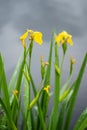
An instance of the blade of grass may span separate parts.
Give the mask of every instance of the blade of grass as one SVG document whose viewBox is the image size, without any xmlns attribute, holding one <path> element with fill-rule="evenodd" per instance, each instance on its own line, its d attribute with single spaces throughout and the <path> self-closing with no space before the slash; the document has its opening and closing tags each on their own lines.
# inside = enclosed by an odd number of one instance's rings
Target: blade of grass
<svg viewBox="0 0 87 130">
<path fill-rule="evenodd" d="M 25 117 L 27 116 L 27 110 L 29 103 L 29 95 L 30 91 L 29 93 L 30 88 L 29 90 L 30 85 L 30 81 L 26 78 L 25 73 L 23 78 L 24 80 L 24 111 L 23 109 Z M 27 130 L 30 129 L 27 127 L 31 125 L 29 123 L 32 121 L 28 121 L 31 119 L 29 117 L 26 122 L 25 118 L 24 120 L 25 120 L 24 124 L 24 128 L 27 128 Z M 26 74 L 27 76 L 28 73 L 27 68 L 25 68 L 24 71 Z M 25 65 L 25 67 L 26 67 L 26 66 Z"/>
<path fill-rule="evenodd" d="M 78 75 L 75 86 L 71 100 L 70 104 L 66 117 L 64 129 L 67 130 L 69 129 L 71 118 L 74 106 L 78 92 L 82 78 L 84 73 L 87 62 L 87 52 L 84 58 L 83 62 Z"/>
<path fill-rule="evenodd" d="M 15 85 L 17 78 L 18 72 L 20 69 L 21 64 L 23 57 L 24 56 L 20 56 L 20 57 L 17 64 L 15 69 L 11 78 L 8 86 L 9 88 L 9 95 L 11 95 L 13 90 L 15 89 L 15 87 L 16 83 Z"/>
<path fill-rule="evenodd" d="M 1 54 L 0 55 L 0 79 L 2 79 L 1 86 L 1 88 L 3 92 L 3 100 L 5 104 L 7 110 L 10 116 L 11 111 L 10 105 L 10 101 L 9 97 L 8 88 L 7 84 L 6 77 L 4 69 L 4 65 Z M 8 124 L 9 126 L 11 125 L 9 124 Z M 10 118 L 11 118 L 12 117 L 10 117 Z"/>
<path fill-rule="evenodd" d="M 17 96 L 19 100 L 20 91 L 22 79 L 24 66 L 25 65 L 26 57 L 26 50 L 24 50 L 24 57 L 22 61 L 18 75 L 17 81 L 16 84 L 16 88 L 15 88 L 18 92 Z M 12 105 L 12 117 L 15 122 L 16 122 L 17 118 L 16 120 L 17 117 L 16 116 L 17 107 L 17 103 L 14 97 Z M 14 113 L 15 113 L 15 114 L 14 115 Z"/>
<path fill-rule="evenodd" d="M 2 79 L 1 87 L 3 91 L 4 97 L 4 101 L 6 105 L 6 106 L 10 112 L 10 104 L 9 99 L 8 88 L 7 84 L 6 77 L 4 69 L 4 66 L 1 54 L 0 55 L 0 79 Z"/>
<path fill-rule="evenodd" d="M 39 101 L 37 101 L 38 112 L 38 116 L 36 120 L 37 123 L 35 124 L 37 125 L 35 130 L 39 130 L 39 125 L 41 125 L 41 128 L 44 130 L 46 130 L 46 125 L 44 121 L 43 115 Z M 35 85 L 31 74 L 30 75 L 30 79 L 32 87 L 34 93 L 34 97 L 36 97 L 37 93 Z"/>
<path fill-rule="evenodd" d="M 23 80 L 24 78 L 24 111 L 25 115 L 26 115 L 28 104 L 29 106 L 29 92 L 30 82 L 28 78 L 27 79 L 28 75 L 27 77 L 28 73 L 26 66 L 25 65 Z M 25 77 L 25 75 L 26 75 L 26 76 Z"/>
<path fill-rule="evenodd" d="M 60 95 L 62 95 L 67 88 L 70 82 L 71 78 L 72 77 L 69 77 L 66 82 L 62 87 L 60 91 Z"/>
<path fill-rule="evenodd" d="M 59 62 L 58 51 L 58 47 L 56 43 L 55 44 L 55 65 L 56 65 L 55 72 L 55 82 L 54 95 L 54 107 L 53 107 L 51 119 L 50 118 L 49 130 L 56 130 L 58 119 L 58 110 L 59 102 L 60 88 L 60 72 L 61 71 L 57 71 L 56 68 L 58 68 L 58 70 L 61 70 L 59 68 L 58 65 L 59 67 Z"/>
<path fill-rule="evenodd" d="M 75 81 L 71 86 L 70 88 L 72 88 L 70 92 L 68 94 L 64 99 L 62 102 L 60 109 L 58 120 L 57 127 L 57 129 L 62 130 L 64 130 L 64 126 L 65 118 L 67 111 L 68 105 L 69 107 L 69 102 L 70 102 L 73 91 L 74 88 L 73 88 L 75 85 Z"/>
<path fill-rule="evenodd" d="M 10 126 L 9 130 L 11 130 L 12 127 L 13 130 L 17 130 L 17 129 L 11 118 L 11 115 L 5 105 L 2 99 L 0 97 L 0 103 L 2 106 L 7 116 L 9 122 L 9 126 Z"/>
<path fill-rule="evenodd" d="M 59 98 L 59 102 L 61 102 L 70 94 L 68 93 L 73 93 L 73 92 L 75 85 L 76 81 L 74 81 L 72 85 L 65 91 L 64 92 Z"/>
<path fill-rule="evenodd" d="M 85 130 L 83 129 L 87 128 L 87 107 L 82 113 L 79 118 L 78 121 L 77 121 L 75 126 L 73 130 Z"/>
<path fill-rule="evenodd" d="M 45 73 L 44 82 L 44 87 L 47 87 L 45 86 L 50 85 L 51 69 L 52 55 L 52 49 L 54 42 L 54 33 L 53 33 L 51 38 L 51 42 L 50 49 L 49 56 L 48 60 L 49 64 L 47 67 L 47 69 Z M 44 118 L 45 121 L 46 119 L 46 115 L 48 104 L 48 102 L 46 103 L 48 96 L 47 94 L 43 92 L 41 100 L 41 107 L 43 112 Z M 44 108 L 44 106 L 45 106 L 45 107 Z"/>
</svg>

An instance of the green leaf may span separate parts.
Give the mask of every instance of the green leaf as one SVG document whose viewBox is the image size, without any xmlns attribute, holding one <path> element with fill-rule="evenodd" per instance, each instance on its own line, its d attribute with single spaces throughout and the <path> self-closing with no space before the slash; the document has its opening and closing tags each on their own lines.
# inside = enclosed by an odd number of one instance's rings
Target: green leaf
<svg viewBox="0 0 87 130">
<path fill-rule="evenodd" d="M 70 76 L 62 87 L 60 91 L 60 95 L 62 95 L 66 90 L 70 82 L 71 78 Z"/>
<path fill-rule="evenodd" d="M 61 94 L 59 98 L 59 102 L 62 102 L 71 92 L 72 94 L 75 86 L 76 81 L 74 81 L 72 85 L 66 90 L 62 93 L 64 94 Z"/>
<path fill-rule="evenodd" d="M 4 101 L 4 102 L 10 114 L 11 111 L 10 106 L 10 101 L 9 97 L 8 88 L 7 84 L 6 77 L 4 69 L 4 66 L 1 54 L 0 55 L 0 72 L 1 86 L 2 91 L 3 89 L 3 93 L 4 97 L 3 95 Z"/>
<path fill-rule="evenodd" d="M 43 112 L 42 112 L 40 104 L 38 100 L 37 99 L 37 104 L 38 112 L 37 121 L 37 125 L 36 130 L 40 129 L 39 128 L 40 125 L 42 129 L 45 130 L 46 130 L 46 125 L 44 121 L 43 114 Z M 35 85 L 31 74 L 30 75 L 30 79 L 33 91 L 34 95 L 35 98 L 37 94 L 37 93 Z"/>
<path fill-rule="evenodd" d="M 60 67 L 59 69 L 58 65 L 55 64 L 55 68 L 56 72 L 60 75 L 61 74 Z"/>
<path fill-rule="evenodd" d="M 24 57 L 22 61 L 18 75 L 17 81 L 16 84 L 16 88 L 14 88 L 18 91 L 17 98 L 18 96 L 18 101 L 19 99 L 20 92 L 22 79 L 23 73 L 23 71 L 26 59 L 26 55 L 25 54 L 26 52 L 24 50 Z M 16 121 L 18 117 L 16 116 L 19 115 L 15 112 L 17 112 L 17 103 L 15 98 L 14 97 L 12 104 L 12 117 L 15 122 L 16 122 Z M 14 115 L 14 113 L 15 113 L 15 114 Z"/>
<path fill-rule="evenodd" d="M 30 79 L 28 73 L 27 67 L 25 65 L 24 72 L 24 78 L 23 76 L 24 82 L 24 110 L 25 116 L 27 114 L 27 110 L 29 103 L 29 92 L 30 88 L 29 90 L 30 84 Z"/>
<path fill-rule="evenodd" d="M 51 69 L 52 55 L 52 47 L 54 43 L 54 34 L 53 32 L 51 39 L 50 49 L 48 61 L 49 65 L 48 65 L 45 73 L 44 82 L 44 87 L 47 87 L 45 86 L 50 85 Z M 41 100 L 41 107 L 43 112 L 44 118 L 45 119 L 46 119 L 46 115 L 48 104 L 48 102 L 46 102 L 48 97 L 48 95 L 44 92 L 43 92 Z M 44 106 L 45 106 L 45 107 L 44 108 Z"/>
<path fill-rule="evenodd" d="M 57 129 L 60 130 L 64 130 L 64 123 L 67 110 L 72 94 L 72 90 L 62 102 L 60 109 L 59 117 L 58 118 Z"/>
<path fill-rule="evenodd" d="M 78 121 L 77 121 L 75 126 L 73 130 L 84 130 L 87 126 L 87 107 L 82 113 L 79 118 Z"/>
<path fill-rule="evenodd" d="M 17 64 L 13 74 L 11 78 L 8 86 L 9 88 L 9 95 L 12 95 L 12 92 L 15 88 L 17 78 L 19 70 L 20 70 L 21 63 L 23 58 L 23 56 L 20 56 L 20 57 Z"/>
<path fill-rule="evenodd" d="M 54 94 L 54 102 L 53 109 L 51 114 L 52 114 L 50 121 L 49 128 L 49 130 L 56 130 L 58 119 L 58 110 L 59 102 L 60 88 L 60 70 L 58 66 L 59 66 L 59 61 L 58 52 L 58 48 L 56 42 L 55 45 L 55 66 L 56 64 L 55 69 L 55 81 L 54 85 L 55 83 Z"/>
<path fill-rule="evenodd" d="M 71 99 L 70 105 L 69 106 L 68 111 L 66 116 L 65 125 L 64 129 L 67 130 L 69 129 L 71 119 L 73 111 L 74 106 L 78 92 L 81 82 L 85 69 L 87 62 L 87 52 L 84 58 L 83 62 L 78 75 L 74 89 Z"/>
<path fill-rule="evenodd" d="M 30 102 L 28 109 L 29 110 L 36 104 L 40 96 L 42 88 L 37 94 L 35 98 Z"/>
<path fill-rule="evenodd" d="M 9 122 L 10 130 L 11 130 L 12 127 L 13 130 L 17 130 L 17 129 L 11 118 L 11 116 L 3 101 L 0 97 L 0 103 L 2 106 L 7 116 L 7 118 Z"/>
</svg>

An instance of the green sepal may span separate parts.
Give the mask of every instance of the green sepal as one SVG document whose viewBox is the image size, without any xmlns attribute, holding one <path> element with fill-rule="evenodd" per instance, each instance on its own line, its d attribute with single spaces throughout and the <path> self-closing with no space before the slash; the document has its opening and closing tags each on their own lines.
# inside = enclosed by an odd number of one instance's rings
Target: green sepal
<svg viewBox="0 0 87 130">
<path fill-rule="evenodd" d="M 65 54 L 67 49 L 67 45 L 66 42 L 62 44 L 63 52 L 65 56 Z"/>
</svg>

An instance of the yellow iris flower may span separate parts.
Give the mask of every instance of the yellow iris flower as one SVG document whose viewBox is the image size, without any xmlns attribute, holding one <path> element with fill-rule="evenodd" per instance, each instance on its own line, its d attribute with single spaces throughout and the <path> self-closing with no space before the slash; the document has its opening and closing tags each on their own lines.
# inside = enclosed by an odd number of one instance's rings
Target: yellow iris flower
<svg viewBox="0 0 87 130">
<path fill-rule="evenodd" d="M 49 94 L 50 85 L 47 85 L 46 88 L 45 86 L 43 90 L 47 92 Z"/>
<path fill-rule="evenodd" d="M 40 45 L 42 44 L 42 36 L 43 36 L 41 32 L 31 32 L 30 34 L 30 38 L 34 40 L 34 41 Z"/>
<path fill-rule="evenodd" d="M 71 47 L 73 45 L 72 36 L 73 35 L 71 35 L 65 31 L 64 31 L 60 33 L 55 37 L 55 39 L 58 45 L 60 45 L 60 43 L 64 44 L 65 43 L 69 43 Z"/>
<path fill-rule="evenodd" d="M 20 39 L 21 41 L 23 46 L 26 47 L 26 41 L 25 41 L 29 34 L 30 35 L 30 39 L 29 37 L 30 41 L 32 39 L 33 40 L 40 45 L 42 44 L 42 36 L 43 36 L 41 32 L 39 32 L 35 31 L 35 32 L 32 30 L 27 30 L 21 37 L 20 35 Z"/>
</svg>

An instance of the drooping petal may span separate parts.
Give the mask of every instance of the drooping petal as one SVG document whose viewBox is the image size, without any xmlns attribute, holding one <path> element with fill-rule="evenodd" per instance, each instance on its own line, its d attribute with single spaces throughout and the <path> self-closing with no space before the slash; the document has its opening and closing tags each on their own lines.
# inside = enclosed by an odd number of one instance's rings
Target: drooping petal
<svg viewBox="0 0 87 130">
<path fill-rule="evenodd" d="M 35 32 L 31 34 L 33 35 L 32 36 L 34 40 L 34 41 L 40 45 L 42 44 L 42 36 L 43 36 L 41 32 Z"/>
<path fill-rule="evenodd" d="M 71 44 L 69 45 L 72 46 L 73 44 L 72 38 L 68 38 L 67 41 L 67 43 Z"/>
<path fill-rule="evenodd" d="M 22 35 L 20 37 L 21 42 L 22 41 L 26 39 L 28 36 L 28 31 L 27 31 Z"/>
</svg>

